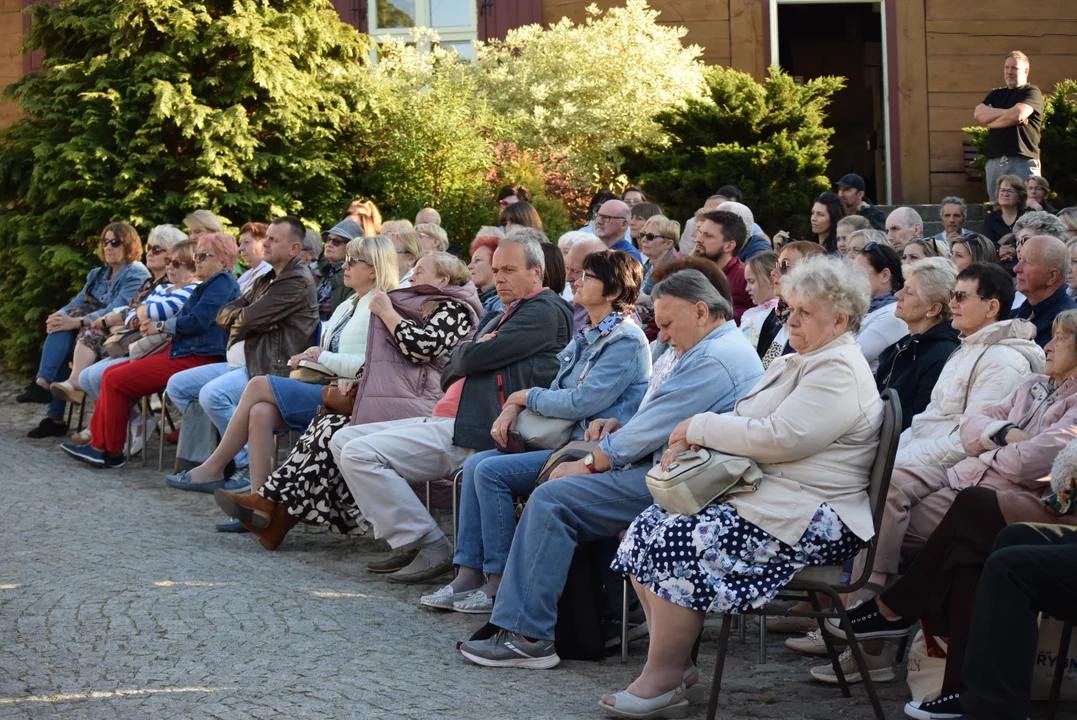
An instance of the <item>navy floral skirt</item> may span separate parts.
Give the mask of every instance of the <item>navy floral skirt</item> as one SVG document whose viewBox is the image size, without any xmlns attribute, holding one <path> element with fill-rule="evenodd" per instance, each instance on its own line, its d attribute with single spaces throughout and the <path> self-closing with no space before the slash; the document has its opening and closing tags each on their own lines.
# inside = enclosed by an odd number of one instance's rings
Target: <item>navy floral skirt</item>
<svg viewBox="0 0 1077 720">
<path fill-rule="evenodd" d="M 617 572 L 631 575 L 663 599 L 688 609 L 719 614 L 735 614 L 767 605 L 800 569 L 810 565 L 840 565 L 855 556 L 861 547 L 861 540 L 846 527 L 833 509 L 825 503 L 817 510 L 806 531 L 796 545 L 790 546 L 739 516 L 733 506 L 721 503 L 709 506 L 696 516 L 669 513 L 656 503 L 642 513 L 630 525 L 611 566 Z"/>
</svg>

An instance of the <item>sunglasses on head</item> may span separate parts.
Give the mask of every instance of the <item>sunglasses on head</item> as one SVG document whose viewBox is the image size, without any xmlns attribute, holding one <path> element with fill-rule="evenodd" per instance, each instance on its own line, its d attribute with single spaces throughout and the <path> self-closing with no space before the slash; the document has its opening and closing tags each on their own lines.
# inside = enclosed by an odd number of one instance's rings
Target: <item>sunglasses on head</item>
<svg viewBox="0 0 1077 720">
<path fill-rule="evenodd" d="M 123 244 L 123 240 L 116 238 L 110 239 L 104 239 L 101 241 L 103 246 L 115 248 L 121 247 Z"/>
<path fill-rule="evenodd" d="M 369 260 L 362 256 L 354 256 L 348 255 L 345 259 L 345 263 L 348 267 L 352 267 L 359 263 L 370 265 Z"/>
<path fill-rule="evenodd" d="M 206 259 L 211 257 L 215 257 L 214 253 L 201 252 L 196 254 L 195 257 L 196 261 L 201 262 L 205 261 Z"/>
<path fill-rule="evenodd" d="M 658 234 L 652 233 L 643 233 L 642 238 L 649 241 L 653 241 L 657 239 L 668 239 L 673 240 L 670 237 Z"/>
</svg>

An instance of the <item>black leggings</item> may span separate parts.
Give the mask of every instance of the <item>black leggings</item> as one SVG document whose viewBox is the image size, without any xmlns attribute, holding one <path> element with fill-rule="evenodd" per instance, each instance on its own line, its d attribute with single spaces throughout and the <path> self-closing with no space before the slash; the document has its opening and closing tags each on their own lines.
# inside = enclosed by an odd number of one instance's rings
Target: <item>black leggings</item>
<svg viewBox="0 0 1077 720">
<path fill-rule="evenodd" d="M 923 620 L 926 633 L 948 637 L 947 661 L 942 688 L 943 694 L 960 693 L 964 690 L 962 671 L 969 635 L 973 607 L 980 575 L 998 534 L 1006 525 L 995 490 L 975 487 L 960 492 L 949 510 L 931 535 L 907 572 L 893 585 L 880 595 L 881 602 L 907 621 Z"/>
</svg>

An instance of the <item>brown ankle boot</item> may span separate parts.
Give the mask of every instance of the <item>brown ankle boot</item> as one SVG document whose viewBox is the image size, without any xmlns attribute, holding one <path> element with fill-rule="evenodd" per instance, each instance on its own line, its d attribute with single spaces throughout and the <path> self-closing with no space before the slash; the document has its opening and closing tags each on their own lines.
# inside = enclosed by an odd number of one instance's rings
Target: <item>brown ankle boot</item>
<svg viewBox="0 0 1077 720">
<path fill-rule="evenodd" d="M 274 504 L 272 516 L 268 526 L 264 528 L 250 527 L 251 532 L 257 536 L 260 544 L 267 550 L 275 550 L 283 541 L 288 532 L 299 522 L 298 518 L 288 513 L 285 507 L 279 504 Z"/>
<path fill-rule="evenodd" d="M 214 492 L 214 498 L 220 508 L 230 517 L 238 519 L 250 531 L 267 527 L 270 523 L 277 505 L 256 493 L 239 494 L 223 489 L 219 489 Z"/>
</svg>

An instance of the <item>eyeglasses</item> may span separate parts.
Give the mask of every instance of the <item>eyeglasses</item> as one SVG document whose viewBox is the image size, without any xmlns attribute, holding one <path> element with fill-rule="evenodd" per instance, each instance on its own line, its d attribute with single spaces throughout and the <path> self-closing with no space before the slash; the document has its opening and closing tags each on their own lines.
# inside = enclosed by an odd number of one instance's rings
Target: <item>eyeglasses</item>
<svg viewBox="0 0 1077 720">
<path fill-rule="evenodd" d="M 115 248 L 121 247 L 123 245 L 123 241 L 118 238 L 114 238 L 110 239 L 105 239 L 101 240 L 103 248 L 105 246 Z"/>
<path fill-rule="evenodd" d="M 598 276 L 587 271 L 581 271 L 580 276 L 581 280 L 585 281 L 590 279 L 599 280 Z"/>
<path fill-rule="evenodd" d="M 166 252 L 167 248 L 155 245 L 152 245 L 147 247 L 147 253 L 150 255 L 157 255 Z"/>
<path fill-rule="evenodd" d="M 996 191 L 998 195 L 1015 195 L 1019 192 L 1017 190 L 1010 188 L 1000 188 Z"/>
<path fill-rule="evenodd" d="M 208 258 L 215 257 L 215 253 L 207 253 L 204 252 L 195 254 L 195 258 L 197 262 L 204 262 Z"/>
<path fill-rule="evenodd" d="M 786 275 L 795 267 L 795 263 L 788 260 L 784 260 L 779 263 L 777 267 L 780 275 Z"/>
<path fill-rule="evenodd" d="M 178 269 L 183 267 L 187 267 L 187 263 L 181 260 L 177 259 L 172 259 L 168 264 L 173 268 Z"/>
<path fill-rule="evenodd" d="M 644 233 L 641 237 L 646 240 L 653 241 L 660 238 L 665 239 L 674 240 L 668 236 L 652 233 Z"/>
<path fill-rule="evenodd" d="M 626 221 L 626 218 L 623 217 L 606 215 L 596 211 L 594 223 L 597 224 L 600 222 Z"/>
<path fill-rule="evenodd" d="M 959 304 L 963 304 L 970 296 L 974 296 L 982 300 L 987 300 L 984 297 L 976 293 L 972 293 L 968 291 L 950 291 L 950 300 Z"/>
<path fill-rule="evenodd" d="M 342 238 L 337 236 L 329 236 L 326 241 L 329 244 L 336 246 L 345 245 L 349 242 L 346 238 Z"/>
<path fill-rule="evenodd" d="M 345 263 L 348 267 L 352 267 L 359 263 L 370 265 L 372 264 L 365 257 L 359 256 L 354 256 L 348 255 L 345 259 Z"/>
<path fill-rule="evenodd" d="M 855 257 L 867 252 L 872 252 L 878 249 L 879 245 L 874 242 L 868 242 L 863 248 L 851 247 L 848 248 L 848 256 Z"/>
</svg>

